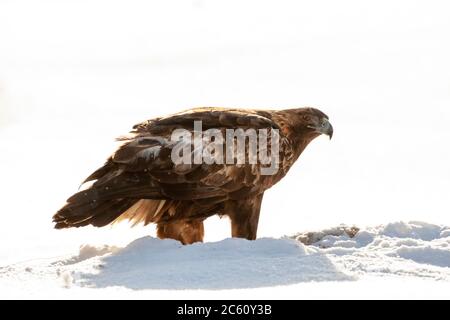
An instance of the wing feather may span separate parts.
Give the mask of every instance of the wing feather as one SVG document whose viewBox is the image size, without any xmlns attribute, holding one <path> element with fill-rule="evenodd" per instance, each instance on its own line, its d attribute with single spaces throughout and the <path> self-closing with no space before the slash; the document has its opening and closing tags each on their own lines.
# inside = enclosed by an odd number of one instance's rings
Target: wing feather
<svg viewBox="0 0 450 320">
<path fill-rule="evenodd" d="M 164 215 L 174 216 L 178 214 L 179 201 L 196 201 L 199 205 L 212 206 L 231 197 L 241 196 L 255 191 L 261 177 L 257 165 L 211 164 L 189 165 L 180 167 L 174 165 L 171 159 L 171 152 L 178 142 L 170 140 L 173 128 L 182 128 L 193 132 L 194 121 L 202 121 L 203 129 L 216 128 L 223 132 L 228 128 L 279 129 L 278 125 L 269 117 L 270 113 L 251 110 L 208 108 L 199 108 L 176 114 L 168 117 L 152 119 L 136 125 L 130 136 L 121 138 L 122 144 L 103 166 L 88 177 L 85 181 L 95 181 L 90 187 L 77 193 L 68 199 L 66 206 L 54 216 L 54 220 L 62 227 L 79 226 L 85 224 L 101 225 L 128 219 L 134 224 L 142 222 L 146 224 L 157 221 Z"/>
</svg>

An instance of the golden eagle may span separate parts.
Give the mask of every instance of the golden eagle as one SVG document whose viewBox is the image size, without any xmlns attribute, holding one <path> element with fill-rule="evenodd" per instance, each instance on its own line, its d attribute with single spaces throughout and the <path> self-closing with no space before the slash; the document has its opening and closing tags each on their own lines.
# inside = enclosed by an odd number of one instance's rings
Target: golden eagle
<svg viewBox="0 0 450 320">
<path fill-rule="evenodd" d="M 103 166 L 89 176 L 83 183 L 91 182 L 90 186 L 70 197 L 65 205 L 52 217 L 57 229 L 91 225 L 101 227 L 126 219 L 134 223 L 157 223 L 157 237 L 175 239 L 187 244 L 202 241 L 204 233 L 203 221 L 213 215 L 227 216 L 231 219 L 232 236 L 252 240 L 256 239 L 261 204 L 264 192 L 283 178 L 296 160 L 311 141 L 323 133 L 332 138 L 333 129 L 326 114 L 314 108 L 301 108 L 281 110 L 258 110 L 211 108 L 196 108 L 169 116 L 152 119 L 136 125 L 127 137 L 118 138 L 123 142 Z M 227 135 L 220 143 L 231 142 L 231 146 L 232 156 L 223 161 L 217 161 L 223 154 L 220 149 L 209 150 L 214 161 L 200 161 L 205 150 L 205 136 L 200 136 L 200 144 L 185 137 L 174 138 L 174 132 L 198 135 L 214 129 L 214 140 L 209 136 L 209 142 L 218 145 L 217 133 Z M 239 159 L 236 132 L 244 133 L 245 145 L 241 150 L 245 159 Z M 256 159 L 264 153 L 277 163 L 258 161 L 249 162 L 250 158 Z M 180 155 L 187 150 L 184 155 L 185 162 L 174 161 L 174 155 Z M 251 145 L 265 140 L 270 140 L 266 144 L 262 143 L 255 148 Z M 258 139 L 252 139 L 248 132 L 259 135 Z M 270 166 L 276 169 L 268 173 L 263 171 Z M 196 126 L 199 122 L 202 126 L 200 130 Z"/>
</svg>

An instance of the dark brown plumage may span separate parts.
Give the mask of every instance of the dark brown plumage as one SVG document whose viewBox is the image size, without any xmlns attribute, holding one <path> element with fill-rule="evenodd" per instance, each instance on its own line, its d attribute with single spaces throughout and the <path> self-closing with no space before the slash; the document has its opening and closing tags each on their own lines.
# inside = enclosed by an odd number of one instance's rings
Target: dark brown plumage
<svg viewBox="0 0 450 320">
<path fill-rule="evenodd" d="M 135 126 L 129 137 L 118 139 L 124 142 L 107 161 L 105 165 L 89 176 L 84 182 L 94 181 L 92 185 L 69 198 L 65 206 L 54 215 L 53 220 L 57 229 L 90 225 L 100 227 L 126 219 L 136 224 L 142 222 L 146 225 L 150 223 L 156 223 L 158 237 L 176 239 L 186 244 L 203 240 L 203 221 L 208 217 L 216 214 L 229 216 L 232 224 L 232 236 L 255 240 L 261 204 L 264 192 L 284 177 L 290 168 L 310 142 L 321 134 L 333 135 L 333 129 L 325 114 L 315 108 L 304 108 L 275 111 L 271 110 L 255 110 L 212 108 L 197 108 L 166 117 L 149 120 Z M 215 128 L 223 132 L 227 129 L 278 129 L 280 133 L 279 168 L 275 175 L 261 175 L 262 164 L 174 164 L 171 158 L 172 149 L 177 145 L 170 138 L 174 129 L 186 129 L 192 132 L 194 128 L 194 121 L 202 120 L 203 130 Z"/>
</svg>

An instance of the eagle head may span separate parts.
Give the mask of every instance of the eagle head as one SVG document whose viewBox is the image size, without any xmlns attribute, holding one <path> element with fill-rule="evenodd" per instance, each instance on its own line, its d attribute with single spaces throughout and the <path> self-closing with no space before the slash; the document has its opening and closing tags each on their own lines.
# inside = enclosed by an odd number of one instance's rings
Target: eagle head
<svg viewBox="0 0 450 320">
<path fill-rule="evenodd" d="M 319 110 L 314 108 L 302 108 L 298 109 L 295 109 L 293 117 L 291 120 L 293 123 L 294 130 L 303 135 L 307 135 L 313 138 L 323 134 L 327 135 L 331 139 L 333 135 L 333 128 L 330 122 L 329 123 L 329 118 L 326 114 Z"/>
</svg>

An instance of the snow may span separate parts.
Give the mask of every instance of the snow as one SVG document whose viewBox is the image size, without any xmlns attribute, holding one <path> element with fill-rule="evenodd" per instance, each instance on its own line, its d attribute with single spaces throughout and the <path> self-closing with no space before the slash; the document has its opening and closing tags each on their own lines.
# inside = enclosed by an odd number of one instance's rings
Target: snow
<svg viewBox="0 0 450 320">
<path fill-rule="evenodd" d="M 48 295 L 56 294 L 64 287 L 63 297 L 81 297 L 84 292 L 91 294 L 93 290 L 100 294 L 113 288 L 118 292 L 127 292 L 131 296 L 138 292 L 143 296 L 153 296 L 162 290 L 177 291 L 187 297 L 192 292 L 220 291 L 226 293 L 239 289 L 247 292 L 270 287 L 292 287 L 294 293 L 308 283 L 326 283 L 333 286 L 343 282 L 361 283 L 377 278 L 387 282 L 425 280 L 442 281 L 448 285 L 450 280 L 450 236 L 445 236 L 450 228 L 419 222 L 397 222 L 382 226 L 365 228 L 350 236 L 346 233 L 338 232 L 344 227 L 330 228 L 316 233 L 316 242 L 306 245 L 296 239 L 299 235 L 279 239 L 263 238 L 253 241 L 241 239 L 227 239 L 217 242 L 201 243 L 185 246 L 175 240 L 164 240 L 148 237 L 138 239 L 121 248 L 105 246 L 98 247 L 83 245 L 75 256 L 34 260 L 0 267 L 0 284 L 3 297 L 11 297 L 11 292 L 18 296 L 39 297 L 44 292 Z"/>
<path fill-rule="evenodd" d="M 450 42 L 449 4 L 445 1 L 382 0 L 370 5 L 357 0 L 331 1 L 222 1 L 218 0 L 128 1 L 16 1 L 0 1 L 0 261 L 0 297 L 17 297 L 222 298 L 427 297 L 448 298 L 448 241 L 450 234 L 449 196 L 450 184 L 450 107 Z M 101 229 L 53 230 L 51 217 L 77 189 L 81 181 L 101 164 L 115 148 L 114 138 L 126 134 L 135 123 L 193 106 L 283 108 L 310 105 L 327 112 L 336 131 L 332 141 L 320 138 L 313 142 L 284 179 L 265 194 L 256 243 L 230 239 L 229 221 L 215 217 L 206 221 L 206 244 L 180 248 L 177 243 L 154 240 L 154 227 L 129 228 L 127 224 Z M 163 267 L 149 258 L 152 253 L 180 267 L 172 276 L 183 278 L 175 281 L 168 272 L 160 277 L 144 271 Z M 231 259 L 242 268 L 242 274 L 227 274 L 229 281 L 217 274 L 227 268 L 224 259 Z M 207 283 L 186 277 L 179 259 L 186 262 L 197 277 L 217 275 Z M 138 250 L 132 246 L 144 247 L 132 264 L 122 260 Z M 240 249 L 259 264 L 243 259 Z M 353 225 L 360 229 L 355 236 L 350 232 Z M 349 227 L 332 228 L 343 223 Z M 299 239 L 283 238 L 287 234 Z M 262 277 L 251 277 L 261 271 Z"/>
<path fill-rule="evenodd" d="M 183 246 L 178 242 L 169 240 L 165 241 L 147 237 L 135 241 L 119 253 L 100 259 L 101 272 L 92 274 L 76 274 L 84 285 L 98 287 L 118 286 L 130 288 L 135 290 L 150 289 L 228 289 L 253 288 L 292 284 L 307 281 L 331 281 L 350 278 L 337 271 L 327 258 L 309 253 L 304 247 L 293 241 L 270 239 L 261 239 L 255 242 L 238 239 L 228 239 L 216 243 L 196 244 L 189 246 Z"/>
<path fill-rule="evenodd" d="M 450 238 L 446 235 L 449 228 L 421 222 L 397 222 L 382 226 L 368 228 L 359 232 L 352 238 L 345 234 L 339 236 L 331 235 L 326 235 L 312 245 L 319 248 L 328 255 L 333 255 L 335 264 L 351 271 L 354 276 L 371 274 L 378 276 L 402 276 L 426 278 L 437 280 L 450 280 Z"/>
</svg>

